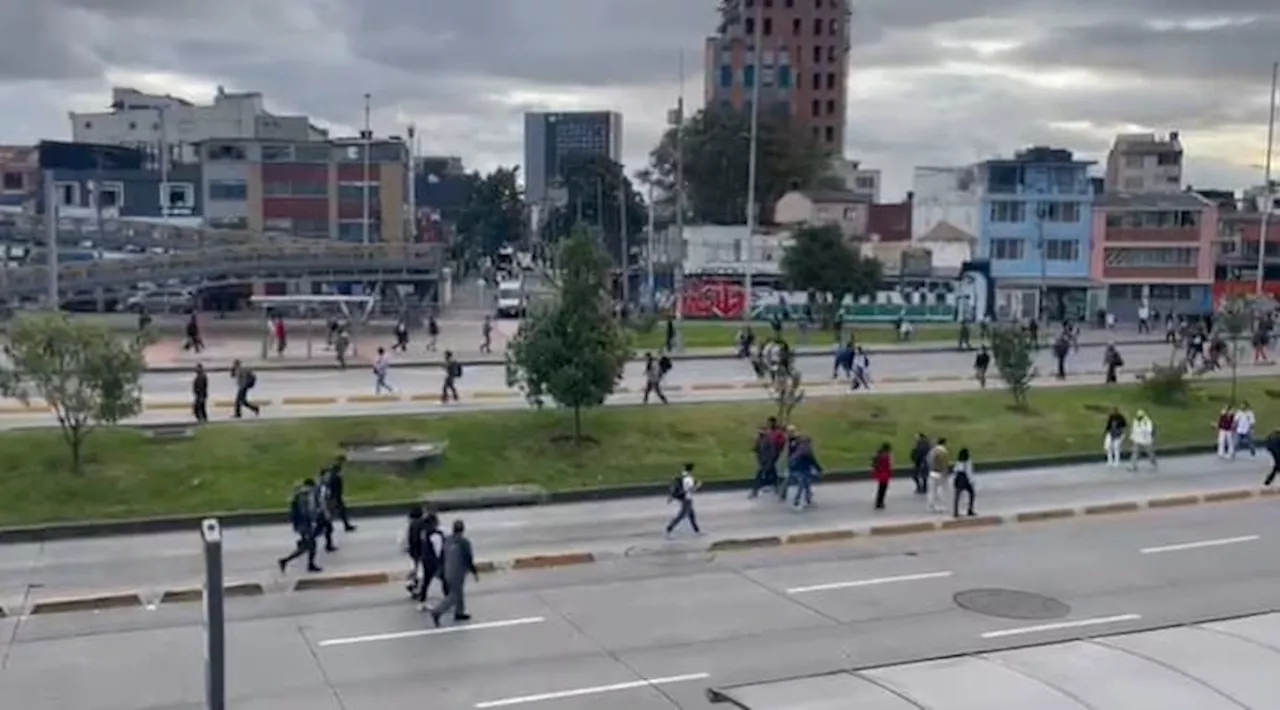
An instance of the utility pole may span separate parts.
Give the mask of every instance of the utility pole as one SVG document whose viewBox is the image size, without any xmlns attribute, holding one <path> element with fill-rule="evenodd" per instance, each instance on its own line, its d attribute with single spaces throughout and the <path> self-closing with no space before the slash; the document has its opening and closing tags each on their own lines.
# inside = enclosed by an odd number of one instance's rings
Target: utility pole
<svg viewBox="0 0 1280 710">
<path fill-rule="evenodd" d="M 1260 297 L 1264 294 L 1265 274 L 1265 252 L 1271 215 L 1275 205 L 1276 196 L 1272 176 L 1272 171 L 1277 110 L 1277 92 L 1280 85 L 1280 60 L 1273 64 L 1269 109 L 1268 132 L 1264 165 L 1264 203 L 1260 224 L 1256 284 L 1256 295 Z"/>
<path fill-rule="evenodd" d="M 682 349 L 683 343 L 681 328 L 683 321 L 683 275 L 685 252 L 685 214 L 686 210 L 685 197 L 684 154 L 684 54 L 681 50 L 679 62 L 680 90 L 676 108 L 668 123 L 674 123 L 676 134 L 676 262 L 673 278 L 673 288 L 675 304 L 675 318 L 677 325 L 676 335 L 677 347 Z"/>
<path fill-rule="evenodd" d="M 409 230 L 407 234 L 411 243 L 419 243 L 417 205 L 416 196 L 417 174 L 416 170 L 417 150 L 416 125 L 411 123 L 408 127 L 407 132 L 409 153 L 407 174 L 408 182 Z"/>
<path fill-rule="evenodd" d="M 650 310 L 656 312 L 655 274 L 654 269 L 655 230 L 656 217 L 654 202 L 654 191 L 653 182 L 649 181 L 647 188 L 647 242 L 646 255 L 647 299 Z"/>
<path fill-rule="evenodd" d="M 1032 318 L 1036 321 L 1047 320 L 1046 316 L 1048 311 L 1046 304 L 1047 294 L 1047 242 L 1044 231 L 1044 221 L 1048 213 L 1047 203 L 1036 203 L 1036 212 L 1037 240 L 1039 255 L 1040 275 L 1037 311 Z"/>
<path fill-rule="evenodd" d="M 216 518 L 202 520 L 201 529 L 205 567 L 205 581 L 203 587 L 203 623 L 205 634 L 205 656 L 206 710 L 226 710 L 224 580 L 221 526 Z"/>
<path fill-rule="evenodd" d="M 362 202 L 362 243 L 367 246 L 371 243 L 370 206 L 370 152 L 372 140 L 371 123 L 371 94 L 364 93 L 364 128 L 362 132 L 362 171 L 363 175 L 362 184 L 363 189 Z"/>
<path fill-rule="evenodd" d="M 628 197 L 627 188 L 627 179 L 623 167 L 619 164 L 618 169 L 619 184 L 618 189 L 618 200 L 622 282 L 622 300 L 625 308 L 629 309 L 631 305 L 630 295 L 631 291 L 630 284 L 630 250 L 628 229 L 627 208 Z"/>
<path fill-rule="evenodd" d="M 156 107 L 158 118 L 159 132 L 158 153 L 161 187 L 161 219 L 163 227 L 168 227 L 171 208 L 171 201 L 172 193 L 169 183 L 169 149 L 167 137 L 166 108 L 163 104 Z"/>
<path fill-rule="evenodd" d="M 49 274 L 48 278 L 49 300 L 49 309 L 55 312 L 60 311 L 59 287 L 59 260 L 58 227 L 59 218 L 58 197 L 54 175 L 54 170 L 44 170 L 45 207 L 44 211 L 47 245 Z"/>
<path fill-rule="evenodd" d="M 754 34 L 753 38 L 754 52 L 746 55 L 754 64 L 752 74 L 750 121 L 749 152 L 746 223 L 747 227 L 745 243 L 746 258 L 744 267 L 745 317 L 748 321 L 752 318 L 753 297 L 753 245 L 757 219 L 756 190 L 758 163 L 759 110 L 761 87 L 763 76 L 763 13 L 764 2 L 755 2 Z"/>
</svg>

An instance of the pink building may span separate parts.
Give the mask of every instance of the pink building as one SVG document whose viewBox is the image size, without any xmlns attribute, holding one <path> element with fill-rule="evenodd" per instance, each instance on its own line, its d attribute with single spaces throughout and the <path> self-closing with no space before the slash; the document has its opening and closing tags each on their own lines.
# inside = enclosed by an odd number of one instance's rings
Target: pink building
<svg viewBox="0 0 1280 710">
<path fill-rule="evenodd" d="M 1211 310 L 1214 275 L 1213 245 L 1218 233 L 1218 208 L 1214 203 L 1194 193 L 1109 194 L 1099 195 L 1094 203 L 1091 276 L 1106 287 L 1105 307 L 1123 321 L 1135 319 L 1140 306 L 1144 304 L 1163 313 L 1196 313 Z"/>
</svg>

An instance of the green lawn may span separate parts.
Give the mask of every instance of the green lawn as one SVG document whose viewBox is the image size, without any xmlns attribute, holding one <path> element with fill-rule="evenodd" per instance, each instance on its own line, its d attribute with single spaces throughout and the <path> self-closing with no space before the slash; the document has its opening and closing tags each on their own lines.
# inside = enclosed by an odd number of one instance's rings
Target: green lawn
<svg viewBox="0 0 1280 710">
<path fill-rule="evenodd" d="M 80 519 L 282 508 L 291 486 L 330 460 L 341 441 L 414 437 L 449 440 L 447 462 L 424 478 L 410 479 L 356 469 L 349 477 L 350 498 L 366 502 L 412 498 L 434 488 L 530 483 L 557 490 L 594 486 L 667 481 L 685 461 L 697 462 L 700 476 L 707 479 L 744 478 L 753 470 L 750 446 L 754 429 L 771 412 L 768 402 L 608 409 L 587 413 L 587 431 L 604 443 L 577 449 L 551 443 L 551 435 L 568 430 L 567 413 L 524 411 L 462 414 L 433 418 L 408 417 L 255 422 L 209 426 L 191 440 L 152 444 L 130 429 L 96 431 L 87 446 L 88 471 L 80 478 L 68 473 L 64 448 L 56 430 L 0 434 L 0 526 Z M 1012 412 L 1005 392 L 818 398 L 801 405 L 794 422 L 814 436 L 821 461 L 830 469 L 862 468 L 879 442 L 890 441 L 903 456 L 917 430 L 949 437 L 954 447 L 970 446 L 980 467 L 983 460 L 1048 454 L 1099 453 L 1104 414 L 1114 404 L 1129 413 L 1141 406 L 1153 414 L 1162 445 L 1209 443 L 1217 405 L 1225 398 L 1226 386 L 1218 383 L 1201 386 L 1196 406 L 1168 410 L 1143 402 L 1135 387 L 1048 389 L 1032 392 L 1033 414 Z M 1242 380 L 1242 396 L 1252 399 L 1262 428 L 1268 429 L 1280 421 L 1279 378 Z"/>
<path fill-rule="evenodd" d="M 681 326 L 685 348 L 732 348 L 743 325 L 714 322 L 687 321 Z M 864 344 L 882 344 L 899 342 L 892 324 L 858 324 L 844 330 L 846 337 L 851 331 L 856 337 L 857 342 Z M 929 343 L 957 341 L 958 328 L 955 324 L 916 324 L 914 340 Z M 796 345 L 829 345 L 834 343 L 834 332 L 810 329 L 807 334 L 801 334 L 793 323 L 789 323 L 783 333 Z M 638 350 L 657 350 L 663 347 L 665 339 L 665 323 L 659 322 L 651 331 L 633 333 L 633 347 Z M 767 336 L 772 332 L 769 323 L 759 322 L 752 326 L 758 336 Z M 978 337 L 975 329 L 973 336 Z"/>
</svg>

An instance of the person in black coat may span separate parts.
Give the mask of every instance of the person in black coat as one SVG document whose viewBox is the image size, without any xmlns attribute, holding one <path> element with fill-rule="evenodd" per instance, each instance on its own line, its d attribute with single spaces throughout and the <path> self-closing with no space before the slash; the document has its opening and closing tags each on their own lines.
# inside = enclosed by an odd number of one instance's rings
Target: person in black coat
<svg viewBox="0 0 1280 710">
<path fill-rule="evenodd" d="M 192 412 L 197 423 L 208 423 L 208 409 L 209 383 L 207 374 L 201 364 L 197 364 L 192 383 Z"/>
<path fill-rule="evenodd" d="M 1269 454 L 1272 456 L 1273 464 L 1271 469 L 1264 481 L 1264 486 L 1270 486 L 1280 472 L 1280 428 L 1270 434 L 1266 441 L 1265 446 Z"/>
<path fill-rule="evenodd" d="M 343 467 L 346 460 L 342 457 L 338 457 L 331 466 L 324 471 L 322 481 L 327 491 L 332 512 L 334 517 L 343 523 L 345 532 L 353 532 L 358 528 L 349 521 L 348 510 L 345 501 L 345 482 Z"/>
</svg>

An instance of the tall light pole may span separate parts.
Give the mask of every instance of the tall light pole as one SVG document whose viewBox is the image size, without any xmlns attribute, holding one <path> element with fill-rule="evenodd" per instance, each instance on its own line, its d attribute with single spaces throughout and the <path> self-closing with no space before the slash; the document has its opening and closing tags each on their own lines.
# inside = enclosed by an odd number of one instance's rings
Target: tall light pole
<svg viewBox="0 0 1280 710">
<path fill-rule="evenodd" d="M 627 203 L 628 199 L 627 180 L 623 167 L 619 164 L 619 176 L 618 199 L 622 280 L 622 298 L 624 307 L 629 309 L 631 304 L 630 297 L 631 292 L 630 285 L 630 257 L 629 230 Z"/>
<path fill-rule="evenodd" d="M 167 136 L 166 113 L 166 106 L 162 104 L 155 107 L 157 112 L 159 132 L 158 153 L 161 187 L 161 216 L 162 224 L 167 227 L 172 206 L 170 201 L 172 194 L 169 184 L 169 150 Z"/>
<path fill-rule="evenodd" d="M 363 190 L 362 203 L 362 243 L 367 246 L 371 243 L 370 220 L 370 152 L 372 140 L 371 123 L 371 94 L 364 93 L 364 122 L 362 152 L 363 178 L 362 183 Z"/>
<path fill-rule="evenodd" d="M 676 261 L 673 279 L 673 290 L 675 298 L 675 318 L 678 325 L 683 321 L 683 275 L 685 252 L 685 230 L 686 194 L 684 166 L 684 129 L 685 125 L 684 104 L 684 56 L 681 50 L 679 63 L 680 91 L 676 108 L 669 116 L 669 121 L 675 128 L 676 196 Z M 677 329 L 677 343 L 682 344 L 681 334 Z"/>
<path fill-rule="evenodd" d="M 746 259 L 744 267 L 745 318 L 750 321 L 752 314 L 753 294 L 753 243 L 757 219 L 756 190 L 758 163 L 758 144 L 760 95 L 763 76 L 763 10 L 764 2 L 759 1 L 755 2 L 754 34 L 753 40 L 754 50 L 751 93 L 750 124 L 746 222 L 747 226 L 745 242 Z"/>
<path fill-rule="evenodd" d="M 1272 170 L 1277 109 L 1277 91 L 1280 84 L 1280 60 L 1273 64 L 1269 109 L 1268 133 L 1264 166 L 1264 202 L 1260 225 L 1256 282 L 1256 296 L 1262 296 L 1264 292 L 1265 274 L 1265 251 L 1271 214 L 1274 208 L 1276 198 L 1272 178 Z"/>
</svg>

